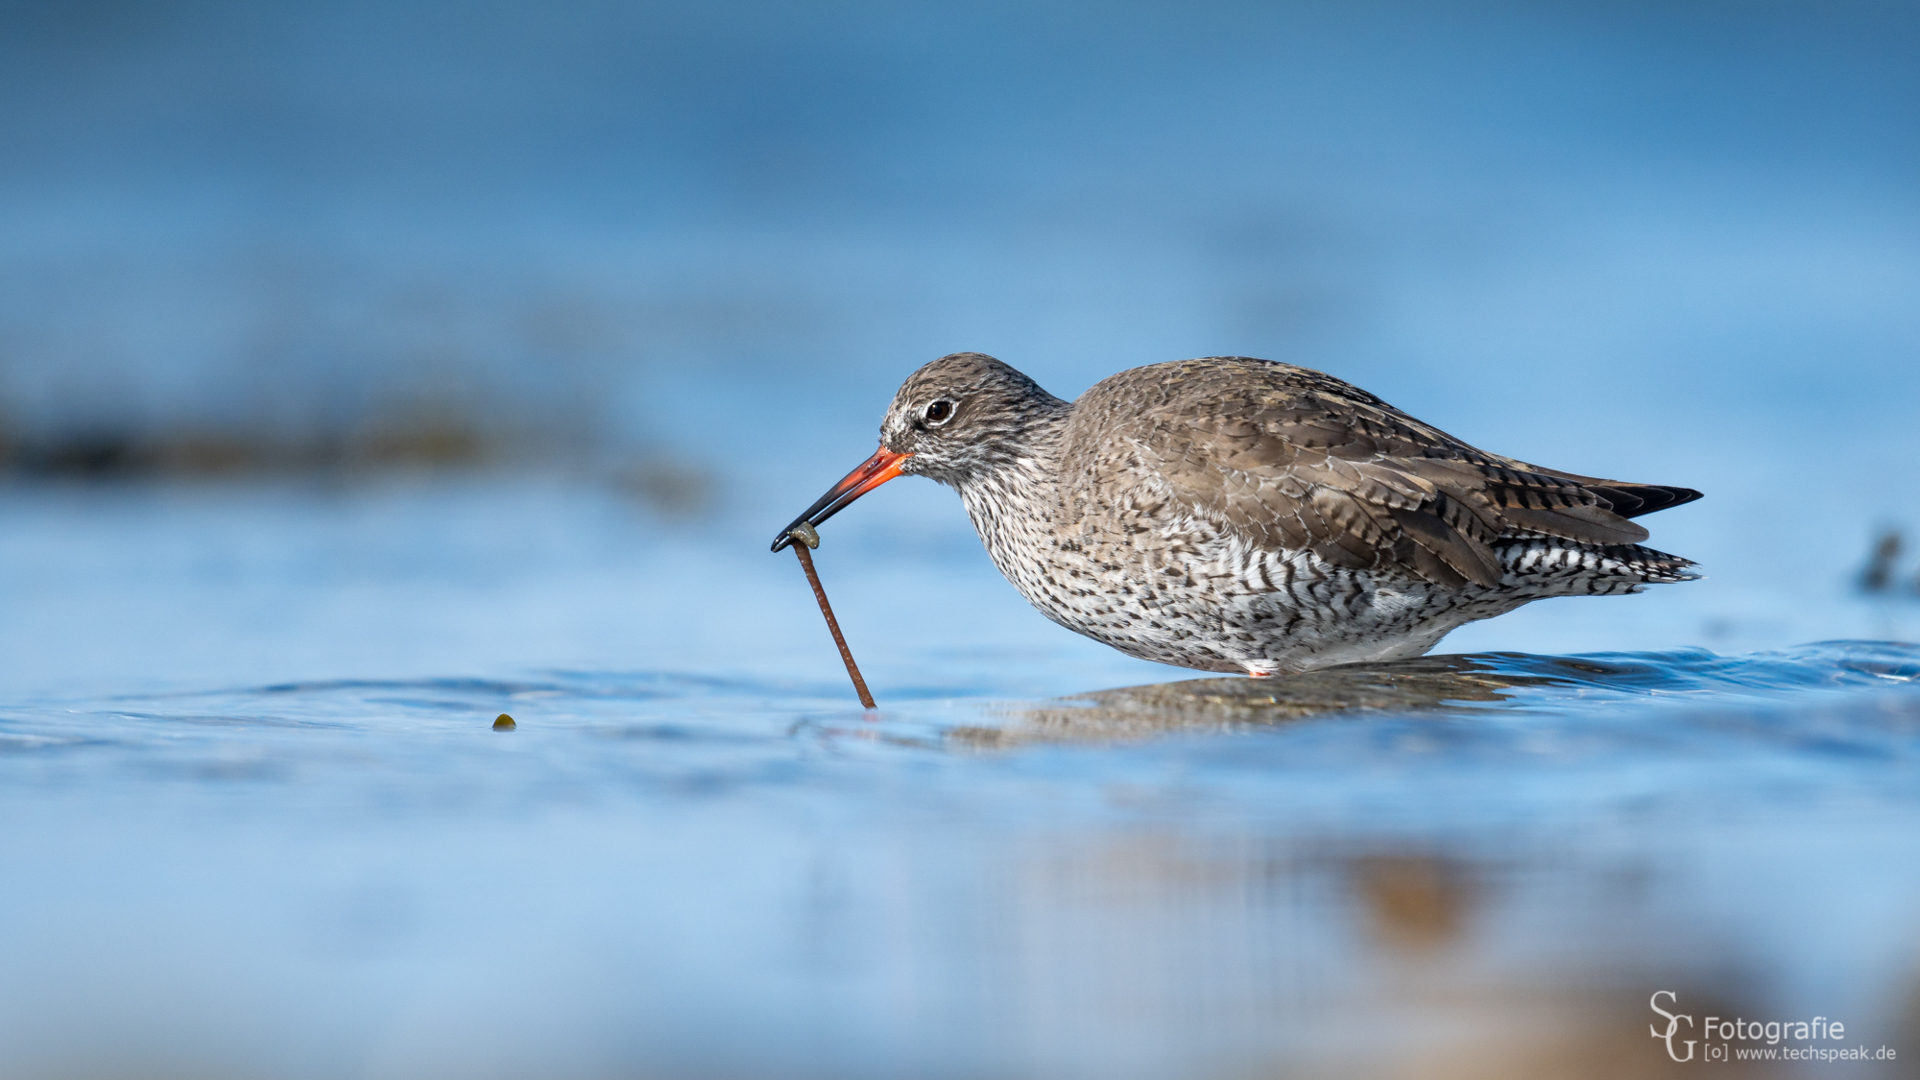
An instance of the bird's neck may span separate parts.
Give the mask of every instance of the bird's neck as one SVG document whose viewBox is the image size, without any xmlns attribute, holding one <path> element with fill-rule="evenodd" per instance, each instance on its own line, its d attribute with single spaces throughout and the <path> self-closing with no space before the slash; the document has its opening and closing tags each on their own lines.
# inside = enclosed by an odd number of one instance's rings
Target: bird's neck
<svg viewBox="0 0 1920 1080">
<path fill-rule="evenodd" d="M 1018 585 L 1021 579 L 1012 566 L 1029 558 L 1049 538 L 1058 503 L 1057 482 L 1060 453 L 1072 404 L 1055 399 L 1058 406 L 1028 420 L 1018 435 L 1007 440 L 993 467 L 980 470 L 955 486 L 976 529 L 995 564 Z"/>
</svg>

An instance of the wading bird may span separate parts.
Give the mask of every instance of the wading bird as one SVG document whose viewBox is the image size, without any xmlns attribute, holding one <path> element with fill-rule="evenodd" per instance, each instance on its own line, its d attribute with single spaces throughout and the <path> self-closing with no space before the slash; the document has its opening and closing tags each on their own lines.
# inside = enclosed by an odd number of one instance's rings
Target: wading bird
<svg viewBox="0 0 1920 1080">
<path fill-rule="evenodd" d="M 1334 377 L 1307 368 L 1246 357 L 1212 357 L 1143 366 L 1104 379 L 1072 403 L 1056 398 L 1019 371 L 984 353 L 957 353 L 932 361 L 907 378 L 884 416 L 879 449 L 790 525 L 817 524 L 895 476 L 924 475 L 957 490 L 995 566 L 1050 620 L 1136 657 L 1195 669 L 1266 676 L 1338 664 L 1419 656 L 1454 628 L 1547 597 L 1623 594 L 1695 577 L 1685 559 L 1639 546 L 1649 533 L 1630 518 L 1698 499 L 1691 489 L 1599 479 L 1540 467 L 1478 450 Z M 773 550 L 793 542 L 783 529 Z"/>
</svg>

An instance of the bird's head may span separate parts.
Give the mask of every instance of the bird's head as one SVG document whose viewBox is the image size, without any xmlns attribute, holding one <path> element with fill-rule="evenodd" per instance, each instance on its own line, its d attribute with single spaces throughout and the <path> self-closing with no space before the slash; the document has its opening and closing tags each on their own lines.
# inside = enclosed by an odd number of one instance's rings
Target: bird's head
<svg viewBox="0 0 1920 1080">
<path fill-rule="evenodd" d="M 912 373 L 897 392 L 880 426 L 880 448 L 789 526 L 789 531 L 804 522 L 816 525 L 872 489 L 899 475 L 921 475 L 957 487 L 1017 460 L 1026 449 L 1027 435 L 1037 421 L 1057 415 L 1063 404 L 1022 373 L 987 354 L 964 352 L 943 356 Z M 774 541 L 773 550 L 784 548 L 791 540 L 785 531 Z"/>
</svg>

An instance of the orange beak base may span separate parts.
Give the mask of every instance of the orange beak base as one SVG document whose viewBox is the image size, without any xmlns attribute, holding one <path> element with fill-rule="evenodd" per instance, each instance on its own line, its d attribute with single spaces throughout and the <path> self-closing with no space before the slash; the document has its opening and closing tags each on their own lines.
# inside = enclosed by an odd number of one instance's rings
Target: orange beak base
<svg viewBox="0 0 1920 1080">
<path fill-rule="evenodd" d="M 805 523 L 817 526 L 866 493 L 901 475 L 901 463 L 912 455 L 892 452 L 883 447 L 832 487 L 815 503 L 786 527 L 773 542 L 771 550 L 777 552 L 794 543 L 789 531 Z"/>
</svg>

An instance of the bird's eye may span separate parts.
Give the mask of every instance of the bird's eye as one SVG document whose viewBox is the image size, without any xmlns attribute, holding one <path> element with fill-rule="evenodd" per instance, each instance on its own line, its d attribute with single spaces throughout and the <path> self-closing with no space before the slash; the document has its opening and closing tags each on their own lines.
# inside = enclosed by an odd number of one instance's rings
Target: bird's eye
<svg viewBox="0 0 1920 1080">
<path fill-rule="evenodd" d="M 934 401 L 927 405 L 923 414 L 927 422 L 931 424 L 942 424 L 952 417 L 954 410 L 953 402 L 943 399 Z"/>
</svg>

